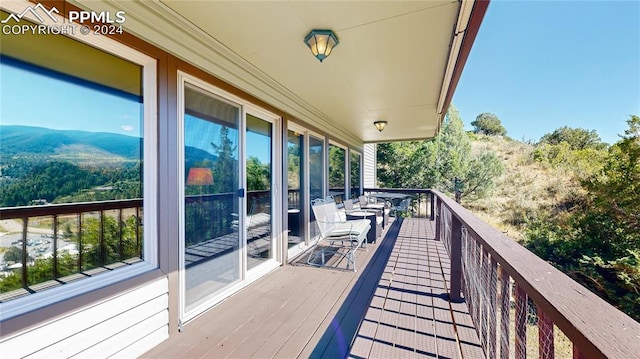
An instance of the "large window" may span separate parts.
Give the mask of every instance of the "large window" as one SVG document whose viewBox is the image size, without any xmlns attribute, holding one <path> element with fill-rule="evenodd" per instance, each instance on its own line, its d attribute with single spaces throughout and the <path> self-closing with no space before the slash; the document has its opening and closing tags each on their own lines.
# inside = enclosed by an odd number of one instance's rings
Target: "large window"
<svg viewBox="0 0 640 359">
<path fill-rule="evenodd" d="M 0 216 L 0 302 L 18 302 L 46 290 L 51 300 L 65 298 L 66 290 L 90 283 L 92 287 L 110 283 L 128 273 L 132 275 L 156 266 L 154 235 L 155 177 L 155 61 L 114 41 L 96 35 L 86 36 L 81 40 L 99 42 L 101 49 L 90 46 L 72 37 L 27 33 L 3 35 L 0 50 L 0 89 L 0 207 L 4 207 Z"/>
</svg>

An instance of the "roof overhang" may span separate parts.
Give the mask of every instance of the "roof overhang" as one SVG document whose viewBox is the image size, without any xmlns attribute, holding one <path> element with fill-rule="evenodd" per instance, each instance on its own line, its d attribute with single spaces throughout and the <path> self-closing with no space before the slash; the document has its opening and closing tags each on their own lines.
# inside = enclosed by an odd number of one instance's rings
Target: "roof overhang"
<svg viewBox="0 0 640 359">
<path fill-rule="evenodd" d="M 126 30 L 299 119 L 325 131 L 331 136 L 348 144 L 431 138 L 437 133 L 488 5 L 489 0 L 461 1 L 355 1 L 351 2 L 299 1 L 169 1 L 119 2 L 82 0 L 77 4 L 83 8 L 126 12 Z M 332 29 L 341 42 L 324 62 L 320 63 L 302 41 L 311 29 Z M 372 123 L 377 120 L 389 122 L 383 132 L 378 132 Z"/>
</svg>

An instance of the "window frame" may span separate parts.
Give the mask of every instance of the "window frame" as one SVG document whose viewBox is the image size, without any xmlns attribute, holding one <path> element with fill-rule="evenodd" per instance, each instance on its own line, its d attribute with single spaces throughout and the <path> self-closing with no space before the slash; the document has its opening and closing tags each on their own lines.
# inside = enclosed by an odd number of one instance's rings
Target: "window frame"
<svg viewBox="0 0 640 359">
<path fill-rule="evenodd" d="M 158 255 L 158 220 L 157 216 L 158 204 L 158 157 L 157 153 L 158 135 L 158 127 L 157 60 L 141 52 L 122 43 L 103 35 L 96 35 L 86 36 L 77 32 L 73 34 L 55 35 L 66 36 L 83 44 L 141 66 L 142 74 L 143 152 L 143 221 L 144 225 L 143 240 L 143 259 L 138 263 L 93 277 L 87 278 L 32 294 L 0 304 L 0 323 L 8 320 L 70 299 L 79 296 L 84 295 L 121 282 L 146 274 L 159 268 Z M 3 2 L 2 8 L 11 13 L 20 13 L 33 3 L 19 1 Z M 40 21 L 27 11 L 23 18 L 32 21 Z M 54 15 L 60 23 L 66 21 L 62 16 Z"/>
</svg>

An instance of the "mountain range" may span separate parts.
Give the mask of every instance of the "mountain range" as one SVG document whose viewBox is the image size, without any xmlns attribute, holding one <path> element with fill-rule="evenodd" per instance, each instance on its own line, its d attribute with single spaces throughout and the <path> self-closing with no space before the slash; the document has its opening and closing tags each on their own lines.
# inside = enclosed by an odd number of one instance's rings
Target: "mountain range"
<svg viewBox="0 0 640 359">
<path fill-rule="evenodd" d="M 86 162 L 89 157 L 94 164 L 106 161 L 111 163 L 121 161 L 135 161 L 141 159 L 142 139 L 135 137 L 112 133 L 69 130 L 57 130 L 39 127 L 12 125 L 2 125 L 0 129 L 0 148 L 5 162 L 8 158 L 18 155 L 28 155 L 42 157 L 46 157 L 73 162 Z M 216 160 L 217 156 L 196 148 L 188 147 L 186 151 L 187 158 L 194 162 L 204 160 Z"/>
</svg>

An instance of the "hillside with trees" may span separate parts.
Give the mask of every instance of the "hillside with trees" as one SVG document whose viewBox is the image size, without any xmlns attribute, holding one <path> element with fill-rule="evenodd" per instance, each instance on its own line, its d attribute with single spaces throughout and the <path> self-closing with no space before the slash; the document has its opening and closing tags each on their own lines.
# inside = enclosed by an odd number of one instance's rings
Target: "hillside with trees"
<svg viewBox="0 0 640 359">
<path fill-rule="evenodd" d="M 0 207 L 26 206 L 35 204 L 84 202 L 140 198 L 142 194 L 141 176 L 142 172 L 142 138 L 110 133 L 63 130 L 26 126 L 0 126 L 0 143 L 3 149 L 3 155 L 0 159 Z M 185 152 L 189 159 L 187 166 L 202 162 L 216 163 L 217 156 L 200 148 L 186 147 Z"/>
<path fill-rule="evenodd" d="M 420 141 L 385 143 L 378 146 L 378 163 L 377 174 L 380 187 L 397 188 L 437 188 L 454 196 L 459 203 L 464 198 L 472 199 L 484 197 L 493 187 L 495 179 L 503 173 L 504 167 L 502 163 L 495 154 L 489 151 L 477 151 L 472 148 L 471 138 L 464 130 L 464 125 L 455 107 L 451 106 L 447 114 L 442 131 L 435 139 L 428 141 Z M 410 172 L 412 176 L 405 176 Z"/>
<path fill-rule="evenodd" d="M 474 130 L 468 133 L 458 129 L 455 109 L 449 112 L 442 131 L 434 140 L 380 145 L 378 152 L 379 166 L 378 170 L 380 187 L 436 188 L 454 197 L 484 220 L 523 245 L 635 319 L 640 321 L 640 117 L 632 116 L 627 120 L 628 128 L 614 145 L 603 143 L 595 131 L 577 128 L 561 127 L 545 135 L 537 143 L 517 141 L 506 137 L 506 131 L 494 114 L 480 114 L 472 124 Z M 417 173 L 413 178 L 402 178 L 401 173 Z M 473 183 L 475 177 L 483 179 Z"/>
</svg>

